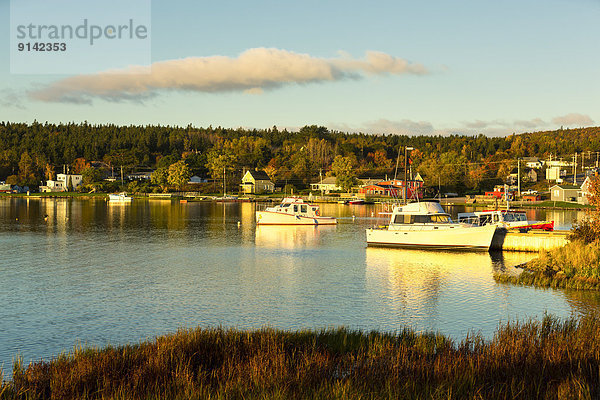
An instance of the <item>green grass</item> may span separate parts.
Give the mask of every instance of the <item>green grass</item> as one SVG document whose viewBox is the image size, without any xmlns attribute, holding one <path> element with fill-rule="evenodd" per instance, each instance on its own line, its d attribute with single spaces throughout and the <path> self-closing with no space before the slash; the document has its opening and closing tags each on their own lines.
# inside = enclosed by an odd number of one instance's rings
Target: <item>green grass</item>
<svg viewBox="0 0 600 400">
<path fill-rule="evenodd" d="M 586 209 L 593 208 L 593 206 L 580 204 L 571 202 L 551 201 L 547 200 L 539 203 L 531 203 L 523 202 L 523 206 L 530 208 L 555 208 L 576 209 Z"/>
<path fill-rule="evenodd" d="M 496 274 L 495 278 L 498 282 L 541 287 L 563 288 L 593 290 L 600 290 L 600 242 L 586 244 L 581 241 L 573 241 L 562 247 L 547 251 L 541 251 L 539 257 L 523 265 L 523 272 L 518 276 L 503 274 Z"/>
<path fill-rule="evenodd" d="M 419 333 L 406 329 L 396 334 L 352 331 L 346 329 L 292 332 L 269 329 L 250 331 L 215 329 L 187 329 L 140 344 L 99 349 L 81 348 L 48 362 L 42 361 L 25 366 L 15 363 L 11 380 L 0 385 L 0 399 L 159 399 L 377 399 L 381 398 L 434 399 L 466 398 L 471 399 L 592 398 L 600 397 L 600 320 L 590 317 L 579 320 L 560 321 L 549 316 L 542 320 L 501 325 L 491 341 L 474 334 L 457 343 L 439 334 Z"/>
</svg>

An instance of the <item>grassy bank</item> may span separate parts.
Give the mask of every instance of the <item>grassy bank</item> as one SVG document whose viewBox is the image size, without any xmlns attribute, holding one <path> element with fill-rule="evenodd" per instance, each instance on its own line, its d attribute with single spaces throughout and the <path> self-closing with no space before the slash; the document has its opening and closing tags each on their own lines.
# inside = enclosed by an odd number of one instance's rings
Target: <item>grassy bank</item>
<svg viewBox="0 0 600 400">
<path fill-rule="evenodd" d="M 341 329 L 316 332 L 287 332 L 267 329 L 249 332 L 215 329 L 186 330 L 137 345 L 99 349 L 80 349 L 49 362 L 38 362 L 25 367 L 16 363 L 11 381 L 0 386 L 0 399 L 40 398 L 70 399 L 101 398 L 173 398 L 188 399 L 209 398 L 238 399 L 269 398 L 283 399 L 294 398 L 445 398 L 525 399 L 536 398 L 598 398 L 600 394 L 600 320 L 592 318 L 562 322 L 547 316 L 543 321 L 507 324 L 499 327 L 493 339 L 485 340 L 475 335 L 456 344 L 441 335 L 416 333 L 407 329 L 397 334 L 363 333 Z"/>
<path fill-rule="evenodd" d="M 545 287 L 600 290 L 600 242 L 586 244 L 580 241 L 573 241 L 563 247 L 541 252 L 539 257 L 523 265 L 523 272 L 518 276 L 502 274 L 496 274 L 495 278 L 498 282 Z"/>
</svg>

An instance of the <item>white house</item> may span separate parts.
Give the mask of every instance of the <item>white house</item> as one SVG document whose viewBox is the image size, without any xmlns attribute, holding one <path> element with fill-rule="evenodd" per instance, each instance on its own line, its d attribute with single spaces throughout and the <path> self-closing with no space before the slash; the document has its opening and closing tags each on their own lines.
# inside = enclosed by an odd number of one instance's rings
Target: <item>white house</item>
<svg viewBox="0 0 600 400">
<path fill-rule="evenodd" d="M 60 192 L 69 190 L 69 185 L 71 185 L 73 190 L 76 190 L 82 183 L 82 175 L 68 174 L 57 174 L 56 180 L 48 180 L 46 186 L 40 186 L 40 192 Z"/>
<path fill-rule="evenodd" d="M 527 168 L 538 169 L 540 169 L 544 166 L 543 161 L 536 157 L 523 157 L 522 160 Z"/>
<path fill-rule="evenodd" d="M 318 191 L 322 191 L 327 194 L 331 192 L 332 191 L 341 190 L 341 186 L 340 188 L 336 183 L 336 177 L 328 177 L 324 179 L 323 179 L 319 182 L 311 184 L 311 190 Z"/>
</svg>

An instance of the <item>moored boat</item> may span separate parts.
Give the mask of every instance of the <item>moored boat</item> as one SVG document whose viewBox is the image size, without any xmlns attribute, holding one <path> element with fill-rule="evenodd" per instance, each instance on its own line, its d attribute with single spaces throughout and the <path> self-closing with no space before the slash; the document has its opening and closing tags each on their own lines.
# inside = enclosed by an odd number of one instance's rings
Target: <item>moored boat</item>
<svg viewBox="0 0 600 400">
<path fill-rule="evenodd" d="M 319 206 L 306 203 L 300 198 L 293 198 L 289 197 L 282 200 L 281 204 L 273 207 L 268 207 L 263 211 L 256 211 L 256 221 L 258 225 L 332 225 L 337 223 L 336 219 L 332 217 L 325 217 L 320 215 Z"/>
<path fill-rule="evenodd" d="M 432 249 L 460 249 L 489 250 L 496 229 L 495 225 L 477 226 L 470 224 L 453 222 L 438 202 L 430 201 L 423 201 L 393 208 L 388 226 L 377 228 L 366 229 L 367 245 L 372 246 L 398 247 Z"/>
<path fill-rule="evenodd" d="M 458 221 L 473 224 L 480 226 L 487 225 L 494 225 L 508 229 L 517 229 L 523 231 L 534 229 L 538 229 L 548 231 L 554 231 L 554 221 L 532 221 L 528 220 L 525 211 L 515 210 L 482 210 L 484 211 L 479 211 L 460 213 L 458 215 Z"/>
<path fill-rule="evenodd" d="M 120 192 L 122 193 L 113 194 L 109 194 L 109 201 L 114 202 L 128 202 L 132 201 L 133 198 L 131 196 L 127 196 L 127 192 Z"/>
</svg>

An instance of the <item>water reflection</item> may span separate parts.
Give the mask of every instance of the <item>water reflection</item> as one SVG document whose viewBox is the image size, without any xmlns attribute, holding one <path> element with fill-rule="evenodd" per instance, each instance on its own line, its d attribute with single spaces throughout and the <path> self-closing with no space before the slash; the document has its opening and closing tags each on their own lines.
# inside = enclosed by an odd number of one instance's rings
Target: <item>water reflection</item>
<svg viewBox="0 0 600 400">
<path fill-rule="evenodd" d="M 403 319 L 407 319 L 416 326 L 434 326 L 445 318 L 442 314 L 445 310 L 456 316 L 456 309 L 466 311 L 473 308 L 474 315 L 481 313 L 489 303 L 505 302 L 508 295 L 508 289 L 499 287 L 493 279 L 493 272 L 501 270 L 510 272 L 517 265 L 532 259 L 535 255 L 524 253 L 450 252 L 376 248 L 368 247 L 366 251 L 366 277 L 368 290 L 375 292 L 389 313 L 396 314 Z"/>
<path fill-rule="evenodd" d="M 255 238 L 255 242 L 256 246 L 268 248 L 275 248 L 290 249 L 302 247 L 316 247 L 321 243 L 325 234 L 336 231 L 336 226 L 276 226 L 262 225 L 256 227 Z"/>
</svg>

